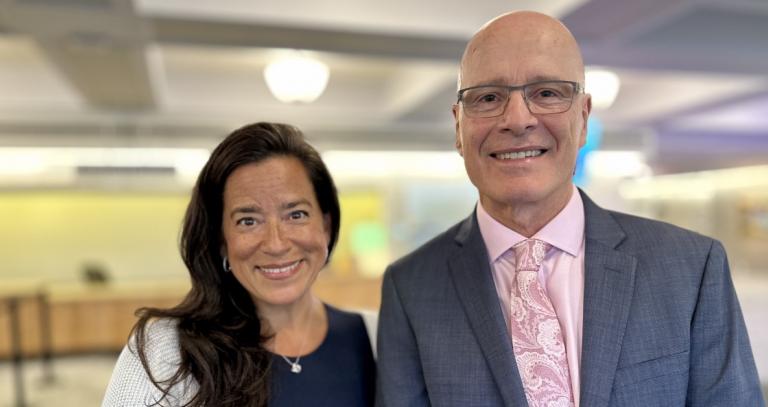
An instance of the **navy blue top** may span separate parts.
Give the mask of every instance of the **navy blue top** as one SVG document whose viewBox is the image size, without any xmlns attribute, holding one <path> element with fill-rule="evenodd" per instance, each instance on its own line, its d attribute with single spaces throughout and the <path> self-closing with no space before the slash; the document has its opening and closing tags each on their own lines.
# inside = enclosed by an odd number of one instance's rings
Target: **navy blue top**
<svg viewBox="0 0 768 407">
<path fill-rule="evenodd" d="M 342 311 L 325 304 L 328 321 L 328 332 L 322 344 L 312 353 L 302 356 L 299 362 L 302 368 L 299 374 L 291 373 L 289 364 L 279 355 L 273 355 L 272 366 L 272 390 L 269 406 L 331 406 L 336 407 L 373 406 L 375 391 L 375 364 L 368 335 L 362 317 L 358 314 Z M 296 357 L 288 357 L 293 361 Z"/>
</svg>

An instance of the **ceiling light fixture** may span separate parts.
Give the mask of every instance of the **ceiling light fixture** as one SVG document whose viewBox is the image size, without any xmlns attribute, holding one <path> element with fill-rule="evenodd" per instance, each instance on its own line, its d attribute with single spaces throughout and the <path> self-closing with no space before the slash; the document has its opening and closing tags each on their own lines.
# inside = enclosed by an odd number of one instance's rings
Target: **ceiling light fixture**
<svg viewBox="0 0 768 407">
<path fill-rule="evenodd" d="M 296 102 L 307 103 L 315 101 L 325 90 L 329 77 L 329 70 L 328 66 L 300 51 L 296 51 L 280 57 L 267 65 L 264 71 L 265 80 L 272 94 L 280 101 L 286 103 L 292 103 Z"/>
<path fill-rule="evenodd" d="M 592 95 L 592 106 L 597 110 L 604 110 L 609 108 L 614 102 L 618 94 L 620 86 L 620 80 L 617 74 L 608 70 L 596 68 L 587 68 L 586 73 L 586 92 Z"/>
</svg>

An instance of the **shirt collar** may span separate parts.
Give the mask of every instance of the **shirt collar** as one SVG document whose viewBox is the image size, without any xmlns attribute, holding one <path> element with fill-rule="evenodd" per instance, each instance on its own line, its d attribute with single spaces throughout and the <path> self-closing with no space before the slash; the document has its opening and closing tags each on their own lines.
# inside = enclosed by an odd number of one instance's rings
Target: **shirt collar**
<svg viewBox="0 0 768 407">
<path fill-rule="evenodd" d="M 577 188 L 574 185 L 571 197 L 566 205 L 555 217 L 532 237 L 546 242 L 571 255 L 576 256 L 583 242 L 585 225 L 583 202 Z M 490 216 L 478 200 L 476 212 L 479 228 L 487 250 L 490 261 L 494 262 L 512 246 L 526 239 L 526 237 L 505 226 Z"/>
</svg>

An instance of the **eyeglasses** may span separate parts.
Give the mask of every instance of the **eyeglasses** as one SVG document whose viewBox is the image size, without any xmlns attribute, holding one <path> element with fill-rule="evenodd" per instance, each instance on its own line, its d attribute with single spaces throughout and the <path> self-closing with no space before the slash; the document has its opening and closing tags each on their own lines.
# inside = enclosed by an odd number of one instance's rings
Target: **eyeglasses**
<svg viewBox="0 0 768 407">
<path fill-rule="evenodd" d="M 465 114 L 470 117 L 479 118 L 487 118 L 499 116 L 504 113 L 510 96 L 513 91 L 521 90 L 527 107 L 532 114 L 552 114 L 565 112 L 570 109 L 574 96 L 584 90 L 579 83 L 571 81 L 552 80 L 550 81 L 540 81 L 517 86 L 491 85 L 485 85 L 470 87 L 459 90 L 457 102 L 462 104 Z"/>
</svg>

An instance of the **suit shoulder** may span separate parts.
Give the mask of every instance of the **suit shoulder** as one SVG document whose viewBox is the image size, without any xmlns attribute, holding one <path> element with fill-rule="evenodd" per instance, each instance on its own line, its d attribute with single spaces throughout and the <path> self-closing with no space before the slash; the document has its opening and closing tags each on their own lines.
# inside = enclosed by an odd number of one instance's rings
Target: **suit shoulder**
<svg viewBox="0 0 768 407">
<path fill-rule="evenodd" d="M 627 235 L 629 241 L 644 241 L 650 245 L 667 247 L 671 249 L 681 250 L 694 247 L 709 250 L 713 245 L 721 246 L 720 242 L 710 237 L 699 233 L 667 222 L 650 219 L 625 213 L 613 211 L 608 211 L 611 215 L 622 227 Z"/>
<path fill-rule="evenodd" d="M 400 273 L 405 270 L 417 268 L 422 269 L 433 269 L 429 266 L 439 262 L 444 261 L 448 250 L 457 245 L 456 240 L 457 235 L 465 222 L 472 221 L 470 218 L 457 223 L 404 256 L 392 263 L 388 268 L 388 272 L 396 273 Z"/>
</svg>

